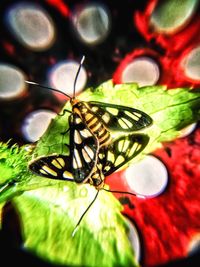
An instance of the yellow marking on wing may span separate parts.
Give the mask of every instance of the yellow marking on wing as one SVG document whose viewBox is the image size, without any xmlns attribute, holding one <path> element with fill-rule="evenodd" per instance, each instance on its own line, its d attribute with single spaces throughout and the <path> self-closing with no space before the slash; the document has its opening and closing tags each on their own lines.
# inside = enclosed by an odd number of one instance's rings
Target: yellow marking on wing
<svg viewBox="0 0 200 267">
<path fill-rule="evenodd" d="M 83 121 L 79 118 L 76 118 L 75 121 L 78 125 L 79 124 Z"/>
<path fill-rule="evenodd" d="M 109 161 L 114 162 L 115 158 L 114 154 L 110 151 L 108 151 L 107 157 Z"/>
<path fill-rule="evenodd" d="M 40 173 L 47 175 L 47 172 L 42 169 L 38 170 L 40 171 Z"/>
<path fill-rule="evenodd" d="M 64 171 L 63 174 L 63 178 L 73 178 L 72 174 L 70 172 L 66 171 Z"/>
<path fill-rule="evenodd" d="M 110 115 L 107 113 L 106 113 L 100 118 L 104 119 L 102 120 L 106 122 L 104 123 L 108 123 L 110 120 Z"/>
<path fill-rule="evenodd" d="M 80 131 L 81 136 L 85 137 L 86 138 L 92 136 L 92 134 L 88 131 L 90 130 L 84 129 Z"/>
<path fill-rule="evenodd" d="M 92 149 L 88 146 L 86 145 L 84 148 L 85 152 L 89 155 L 90 159 L 95 159 L 94 158 L 94 153 Z M 91 161 L 92 160 L 90 160 L 90 161 Z"/>
<path fill-rule="evenodd" d="M 103 127 L 101 128 L 103 129 L 98 132 L 98 136 L 101 137 L 106 131 L 107 130 Z"/>
<path fill-rule="evenodd" d="M 123 129 L 130 129 L 128 128 L 132 127 L 132 123 L 126 119 L 123 118 L 123 121 L 122 119 L 118 119 L 118 122 Z"/>
<path fill-rule="evenodd" d="M 76 144 L 81 144 L 82 142 L 81 136 L 80 135 L 78 131 L 76 129 L 74 132 L 74 140 Z"/>
<path fill-rule="evenodd" d="M 74 159 L 76 163 L 75 166 L 77 165 L 77 168 L 81 168 L 82 166 L 81 158 L 80 157 L 77 149 L 74 149 L 74 155 L 73 159 Z"/>
<path fill-rule="evenodd" d="M 115 116 L 118 115 L 118 110 L 115 108 L 113 108 L 107 107 L 106 110 L 111 113 L 111 114 Z"/>
<path fill-rule="evenodd" d="M 65 166 L 65 162 L 63 158 L 57 158 L 57 160 L 60 164 L 63 168 Z"/>
<path fill-rule="evenodd" d="M 142 116 L 142 114 L 135 112 L 136 113 L 132 112 L 134 113 L 127 111 L 125 111 L 125 114 L 132 118 L 134 120 L 138 121 Z"/>
<path fill-rule="evenodd" d="M 82 152 L 84 159 L 87 163 L 91 162 L 92 158 L 90 158 L 90 157 L 86 151 L 85 152 L 84 148 L 82 148 Z"/>
<path fill-rule="evenodd" d="M 94 107 L 91 107 L 91 110 L 94 112 L 96 112 L 100 109 L 96 106 L 92 106 Z"/>
<path fill-rule="evenodd" d="M 57 168 L 59 169 L 63 169 L 61 168 L 65 166 L 64 160 L 61 158 L 56 158 L 58 159 L 53 159 L 51 163 L 53 165 Z"/>
<path fill-rule="evenodd" d="M 57 173 L 52 169 L 45 165 L 43 167 L 42 165 L 42 169 L 45 171 L 47 171 L 45 172 L 53 176 L 57 176 Z"/>
<path fill-rule="evenodd" d="M 121 152 L 125 152 L 128 148 L 130 143 L 128 142 L 130 141 L 124 140 L 120 140 L 118 144 L 118 150 Z"/>
<path fill-rule="evenodd" d="M 122 140 L 121 139 L 118 143 L 118 150 L 121 151 L 123 150 L 124 141 Z"/>
<path fill-rule="evenodd" d="M 72 164 L 74 169 L 77 169 L 78 167 L 77 163 L 74 157 L 73 158 Z"/>
<path fill-rule="evenodd" d="M 116 166 L 124 162 L 124 157 L 120 155 L 119 155 L 116 160 L 115 163 Z"/>
<path fill-rule="evenodd" d="M 110 169 L 110 166 L 105 166 L 104 170 L 105 169 L 107 171 L 111 170 Z"/>
<path fill-rule="evenodd" d="M 130 150 L 129 155 L 132 155 L 141 148 L 141 145 L 138 143 L 134 143 Z"/>
</svg>

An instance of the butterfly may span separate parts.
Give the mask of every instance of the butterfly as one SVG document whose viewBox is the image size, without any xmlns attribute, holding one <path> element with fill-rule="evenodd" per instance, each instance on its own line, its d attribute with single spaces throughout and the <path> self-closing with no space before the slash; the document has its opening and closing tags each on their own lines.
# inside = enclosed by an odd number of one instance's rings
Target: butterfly
<svg viewBox="0 0 200 267">
<path fill-rule="evenodd" d="M 38 158 L 29 163 L 29 169 L 33 172 L 39 175 L 47 178 L 70 181 L 78 183 L 89 183 L 99 189 L 103 188 L 105 177 L 113 173 L 125 165 L 144 150 L 149 141 L 148 135 L 144 134 L 131 134 L 122 136 L 116 139 L 107 146 L 100 148 L 97 154 L 95 139 L 90 135 L 86 137 L 79 134 L 82 141 L 78 145 L 78 149 L 82 151 L 81 158 L 76 149 L 73 154 L 67 155 L 51 155 Z"/>
<path fill-rule="evenodd" d="M 89 183 L 93 185 L 97 186 L 95 179 L 100 179 L 95 177 L 102 175 L 101 168 L 102 163 L 99 157 L 108 151 L 110 151 L 114 144 L 118 143 L 118 139 L 113 145 L 113 140 L 111 135 L 111 131 L 116 131 L 128 133 L 140 130 L 152 124 L 152 120 L 150 116 L 140 110 L 125 106 L 93 101 L 88 102 L 79 100 L 75 98 L 75 87 L 79 72 L 83 63 L 84 57 L 83 57 L 75 78 L 73 97 L 70 96 L 64 93 L 63 94 L 70 98 L 70 102 L 72 107 L 72 111 L 63 110 L 71 113 L 69 117 L 69 123 L 70 141 L 69 145 L 70 155 L 69 160 L 71 167 L 66 170 L 67 172 L 71 168 L 71 172 L 75 182 Z M 34 160 L 29 166 L 30 169 L 41 175 L 41 170 L 37 168 L 38 160 Z M 124 136 L 124 140 L 128 141 L 131 147 L 130 141 L 131 139 L 129 135 L 129 139 Z M 43 86 L 41 86 L 49 89 L 60 92 L 59 90 Z M 64 156 L 60 155 L 59 158 L 63 160 Z M 47 163 L 45 163 L 45 168 L 48 168 Z M 46 162 L 49 162 L 49 156 L 47 158 Z M 52 175 L 53 171 L 48 175 Z M 49 168 L 49 171 L 54 169 Z M 98 187 L 101 184 L 100 181 Z"/>
<path fill-rule="evenodd" d="M 139 134 L 131 133 L 142 129 L 152 124 L 152 118 L 142 111 L 130 107 L 100 102 L 92 101 L 88 102 L 79 100 L 75 98 L 75 85 L 83 60 L 82 60 L 78 69 L 74 84 L 74 88 L 73 97 L 63 93 L 65 95 L 70 98 L 70 103 L 72 107 L 72 111 L 64 110 L 64 112 L 70 112 L 69 121 L 70 142 L 69 143 L 69 155 L 55 154 L 34 159 L 29 164 L 29 169 L 33 172 L 47 178 L 72 181 L 78 183 L 88 183 L 94 186 L 98 190 L 93 200 L 80 218 L 73 232 L 75 232 L 83 217 L 96 199 L 101 188 L 107 191 L 104 187 L 105 177 L 111 174 L 125 165 L 132 159 L 138 155 L 145 148 L 149 141 L 149 137 L 144 134 Z M 112 139 L 111 131 L 125 132 L 126 134 L 116 139 Z M 39 85 L 39 86 L 60 92 L 59 90 Z"/>
</svg>

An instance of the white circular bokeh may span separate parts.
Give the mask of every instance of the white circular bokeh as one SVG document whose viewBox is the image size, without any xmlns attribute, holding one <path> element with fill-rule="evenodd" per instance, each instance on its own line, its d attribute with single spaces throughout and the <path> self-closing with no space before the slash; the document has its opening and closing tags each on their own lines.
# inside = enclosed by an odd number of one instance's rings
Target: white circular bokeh
<svg viewBox="0 0 200 267">
<path fill-rule="evenodd" d="M 80 63 L 78 63 L 75 61 L 64 61 L 55 65 L 52 69 L 49 75 L 49 78 L 51 86 L 71 96 L 73 96 L 73 92 L 75 79 Z M 75 89 L 75 93 L 77 94 L 81 92 L 84 88 L 86 84 L 87 80 L 87 74 L 84 67 L 82 66 L 78 76 Z"/>
<path fill-rule="evenodd" d="M 200 81 L 200 47 L 197 47 L 191 51 L 190 52 L 183 60 L 182 64 L 184 67 L 184 71 L 186 76 L 194 80 Z"/>
<path fill-rule="evenodd" d="M 129 233 L 128 237 L 130 241 L 134 251 L 135 256 L 135 260 L 136 258 L 137 262 L 139 262 L 141 257 L 141 247 L 139 235 L 137 229 L 133 223 L 134 222 L 130 221 L 127 217 L 126 219 L 128 223 L 129 229 Z"/>
<path fill-rule="evenodd" d="M 138 162 L 131 165 L 126 169 L 125 174 L 125 178 L 128 185 L 131 191 L 133 191 L 138 197 L 142 196 L 147 197 L 154 197 L 160 195 L 165 189 L 167 185 L 168 181 L 168 174 L 167 170 L 165 166 L 160 160 L 153 156 L 149 155 L 148 154 L 145 158 Z"/>
<path fill-rule="evenodd" d="M 34 142 L 38 141 L 40 137 L 44 134 L 48 127 L 52 119 L 57 115 L 55 112 L 48 110 L 38 109 L 40 110 L 36 110 L 28 114 L 26 118 L 24 120 L 22 127 L 22 132 L 25 139 L 30 142 Z"/>
<path fill-rule="evenodd" d="M 38 50 L 42 51 L 50 47 L 55 39 L 55 29 L 52 20 L 45 10 L 44 10 L 39 6 L 35 4 L 21 3 L 16 5 L 15 5 L 10 8 L 7 14 L 7 20 L 11 30 L 17 39 L 24 45 L 33 50 Z"/>
<path fill-rule="evenodd" d="M 197 125 L 197 123 L 193 123 L 189 125 L 182 129 L 181 129 L 180 133 L 179 138 L 182 138 L 187 136 L 191 134 L 195 129 Z"/>
<path fill-rule="evenodd" d="M 78 11 L 74 13 L 73 19 L 73 23 L 75 30 L 80 38 L 83 42 L 91 45 L 95 45 L 100 43 L 105 40 L 109 32 L 110 28 L 110 18 L 109 14 L 107 10 L 104 6 L 97 4 L 90 4 L 85 6 L 80 10 L 79 8 Z"/>
<path fill-rule="evenodd" d="M 160 73 L 159 68 L 157 64 L 153 59 L 146 57 L 140 57 L 136 58 L 130 63 L 126 66 L 122 73 L 122 82 L 125 83 L 137 83 L 140 87 L 145 86 L 152 85 L 156 84 L 159 78 Z"/>
<path fill-rule="evenodd" d="M 18 68 L 12 65 L 4 64 L 0 64 L 0 98 L 5 99 L 9 99 L 19 97 L 25 91 L 26 87 L 24 80 L 25 80 L 24 73 Z"/>
</svg>

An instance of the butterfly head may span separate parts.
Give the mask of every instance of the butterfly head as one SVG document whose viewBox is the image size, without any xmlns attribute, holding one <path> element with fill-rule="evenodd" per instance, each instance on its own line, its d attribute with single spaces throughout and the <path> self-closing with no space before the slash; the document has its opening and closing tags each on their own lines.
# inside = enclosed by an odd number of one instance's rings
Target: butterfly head
<svg viewBox="0 0 200 267">
<path fill-rule="evenodd" d="M 77 110 L 80 112 L 77 112 L 82 114 L 82 115 L 87 113 L 88 110 L 87 107 L 84 102 L 79 100 L 75 99 L 72 98 L 70 102 L 71 103 L 73 112 L 76 112 Z"/>
</svg>

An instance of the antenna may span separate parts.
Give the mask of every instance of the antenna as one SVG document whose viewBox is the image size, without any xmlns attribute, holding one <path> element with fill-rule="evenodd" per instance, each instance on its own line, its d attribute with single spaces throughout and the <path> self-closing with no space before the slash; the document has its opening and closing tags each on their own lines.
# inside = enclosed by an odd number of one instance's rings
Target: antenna
<svg viewBox="0 0 200 267">
<path fill-rule="evenodd" d="M 78 78 L 78 76 L 80 72 L 82 66 L 85 59 L 85 58 L 84 54 L 79 65 L 79 67 L 76 74 L 74 82 L 73 93 L 73 97 L 72 97 L 74 100 L 75 96 L 75 91 L 76 85 Z"/>
<path fill-rule="evenodd" d="M 73 97 L 72 97 L 69 95 L 65 93 L 64 92 L 57 89 L 42 85 L 38 83 L 30 81 L 25 80 L 25 83 L 30 84 L 41 87 L 42 88 L 48 89 L 59 93 L 64 95 L 69 98 L 70 98 L 70 100 L 74 99 L 75 97 L 75 90 L 78 77 L 79 74 L 82 66 L 85 59 L 85 56 L 83 56 L 79 65 L 79 67 L 76 73 L 76 74 L 74 82 L 73 91 Z"/>
<path fill-rule="evenodd" d="M 137 197 L 138 195 L 138 197 L 145 198 L 145 196 L 141 194 L 128 192 L 124 191 L 115 190 L 111 190 L 104 188 L 101 189 L 108 192 L 117 193 L 119 193 L 132 195 Z"/>
<path fill-rule="evenodd" d="M 54 91 L 55 91 L 64 95 L 71 99 L 72 99 L 72 97 L 65 93 L 57 89 L 42 85 L 38 83 L 30 81 L 25 81 L 26 83 L 38 86 L 42 88 L 48 89 Z"/>
<path fill-rule="evenodd" d="M 82 215 L 79 220 L 74 229 L 72 233 L 72 237 L 74 237 L 75 234 L 78 228 L 78 227 L 80 224 L 83 218 L 92 205 L 95 201 L 96 200 L 99 193 L 99 190 L 98 190 L 94 198 L 87 208 Z"/>
</svg>

